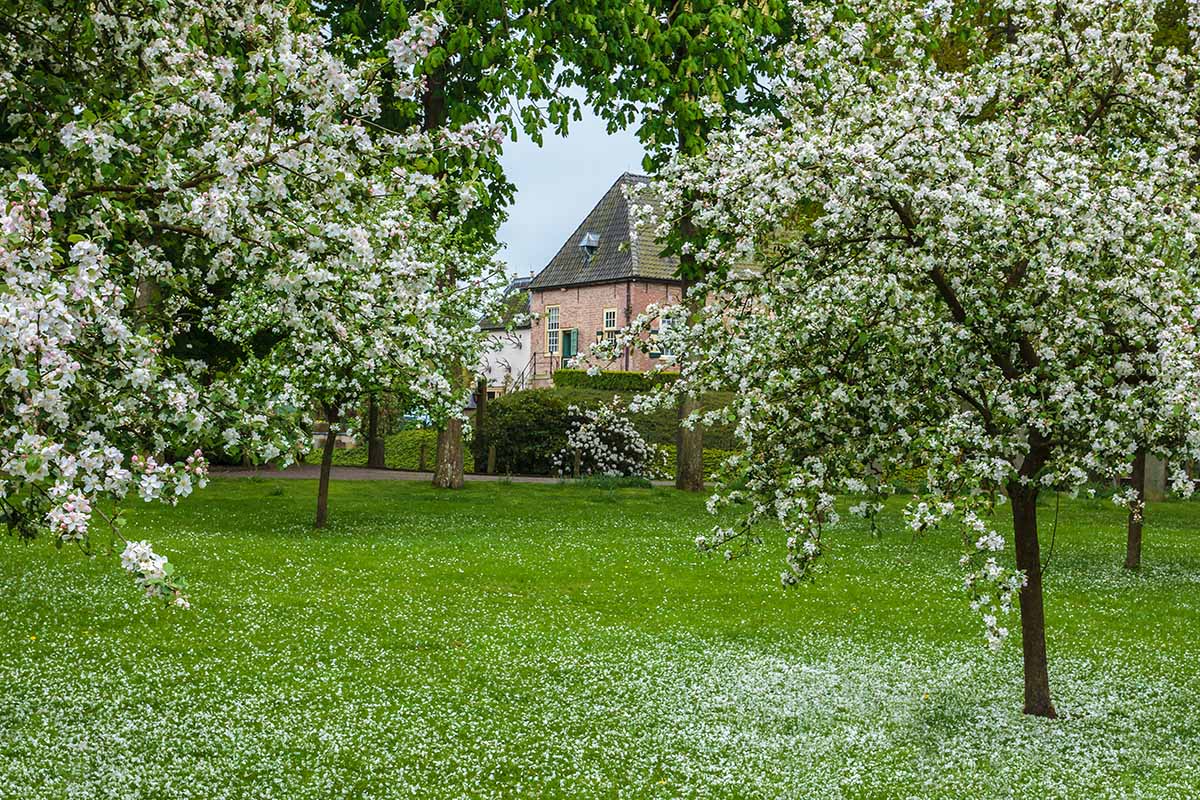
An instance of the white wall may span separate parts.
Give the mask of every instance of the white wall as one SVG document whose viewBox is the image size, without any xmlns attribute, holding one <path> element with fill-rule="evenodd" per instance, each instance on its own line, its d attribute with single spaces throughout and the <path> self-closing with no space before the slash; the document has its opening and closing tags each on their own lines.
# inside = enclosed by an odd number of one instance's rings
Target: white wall
<svg viewBox="0 0 1200 800">
<path fill-rule="evenodd" d="M 512 331 L 494 331 L 487 336 L 492 350 L 485 355 L 481 373 L 487 377 L 489 387 L 508 391 L 513 389 L 526 388 L 530 377 L 527 369 L 531 356 L 531 333 L 529 327 Z"/>
</svg>

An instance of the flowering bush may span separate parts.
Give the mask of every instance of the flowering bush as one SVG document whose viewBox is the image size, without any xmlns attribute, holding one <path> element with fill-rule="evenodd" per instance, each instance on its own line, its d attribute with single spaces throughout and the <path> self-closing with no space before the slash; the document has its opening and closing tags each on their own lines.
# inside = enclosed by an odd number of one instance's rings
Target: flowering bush
<svg viewBox="0 0 1200 800">
<path fill-rule="evenodd" d="M 645 441 L 624 413 L 624 405 L 617 399 L 610 403 L 584 409 L 574 405 L 569 408 L 573 426 L 567 436 L 567 447 L 560 452 L 556 460 L 559 474 L 573 474 L 578 458 L 579 474 L 618 477 L 638 476 L 648 478 L 661 478 L 667 475 L 666 453 L 658 447 Z"/>
</svg>

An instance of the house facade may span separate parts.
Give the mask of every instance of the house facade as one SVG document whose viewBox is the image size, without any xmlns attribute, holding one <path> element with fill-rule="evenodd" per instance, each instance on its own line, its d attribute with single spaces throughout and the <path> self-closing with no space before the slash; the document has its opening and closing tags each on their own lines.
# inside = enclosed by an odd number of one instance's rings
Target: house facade
<svg viewBox="0 0 1200 800">
<path fill-rule="evenodd" d="M 533 276 L 513 278 L 505 291 L 502 306 L 502 314 L 496 319 L 485 318 L 479 322 L 480 329 L 486 333 L 487 345 L 486 353 L 477 372 L 487 379 L 487 391 L 489 399 L 493 399 L 503 393 L 528 388 L 531 383 L 532 347 L 531 326 L 529 318 L 530 306 L 530 296 L 528 288 Z"/>
<path fill-rule="evenodd" d="M 683 287 L 676 275 L 677 261 L 662 256 L 662 246 L 645 226 L 636 230 L 626 191 L 648 184 L 648 177 L 625 173 L 610 188 L 553 257 L 528 285 L 532 318 L 530 376 L 530 387 L 551 386 L 553 373 L 577 354 L 587 354 L 597 341 L 611 339 L 651 304 L 677 304 Z M 604 370 L 648 371 L 658 364 L 661 356 L 626 347 L 614 360 L 592 361 Z M 655 204 L 655 198 L 643 193 L 636 202 Z"/>
</svg>

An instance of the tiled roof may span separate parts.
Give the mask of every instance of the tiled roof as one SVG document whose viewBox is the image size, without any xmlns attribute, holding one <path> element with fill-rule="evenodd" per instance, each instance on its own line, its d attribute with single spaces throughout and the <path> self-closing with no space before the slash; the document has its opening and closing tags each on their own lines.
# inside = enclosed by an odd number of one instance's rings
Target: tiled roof
<svg viewBox="0 0 1200 800">
<path fill-rule="evenodd" d="M 509 323 L 518 316 L 524 316 L 523 320 L 513 327 L 519 329 L 530 328 L 530 322 L 527 316 L 530 310 L 530 296 L 528 290 L 530 284 L 533 279 L 529 276 L 513 278 L 505 290 L 502 300 L 502 310 L 499 319 L 485 317 L 480 320 L 479 324 L 480 330 L 502 330 L 507 328 Z"/>
<path fill-rule="evenodd" d="M 543 270 L 534 279 L 528 288 L 537 289 L 641 279 L 676 282 L 676 259 L 662 257 L 663 246 L 654 239 L 648 225 L 639 228 L 637 237 L 631 237 L 632 220 L 625 193 L 626 187 L 642 186 L 650 182 L 646 176 L 624 173 L 614 184 L 585 218 Z M 587 233 L 599 234 L 599 246 L 589 260 L 580 247 L 580 242 Z M 644 191 L 635 199 L 639 204 L 648 203 L 658 208 L 658 198 Z M 631 238 L 636 242 L 631 246 Z"/>
</svg>

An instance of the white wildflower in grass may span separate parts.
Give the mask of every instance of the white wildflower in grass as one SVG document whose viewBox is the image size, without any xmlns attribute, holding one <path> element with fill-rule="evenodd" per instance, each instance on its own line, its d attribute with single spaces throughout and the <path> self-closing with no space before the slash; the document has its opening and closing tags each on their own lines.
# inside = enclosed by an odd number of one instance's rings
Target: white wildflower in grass
<svg viewBox="0 0 1200 800">
<path fill-rule="evenodd" d="M 710 523 L 698 498 L 666 490 L 621 495 L 578 486 L 480 485 L 449 503 L 421 485 L 356 483 L 343 489 L 356 508 L 330 537 L 310 535 L 308 489 L 294 481 L 227 481 L 176 507 L 138 504 L 126 527 L 131 539 L 166 544 L 203 570 L 204 611 L 159 623 L 127 616 L 143 605 L 122 579 L 57 560 L 51 551 L 0 542 L 0 663 L 5 721 L 0 796 L 25 800 L 242 797 L 313 800 L 352 796 L 370 779 L 372 800 L 546 797 L 591 799 L 920 798 L 931 800 L 1190 798 L 1200 781 L 1200 734 L 1193 711 L 1200 703 L 1200 554 L 1195 545 L 1197 504 L 1173 502 L 1154 506 L 1162 531 L 1141 575 L 1123 574 L 1118 561 L 1126 514 L 1107 500 L 1065 499 L 1052 569 L 1054 614 L 1063 626 L 1050 640 L 1060 725 L 1022 716 L 1017 626 L 1007 622 L 1009 644 L 992 654 L 953 588 L 959 543 L 949 534 L 912 542 L 897 498 L 881 513 L 882 543 L 869 537 L 864 520 L 845 518 L 827 574 L 799 591 L 779 589 L 780 569 L 766 556 L 726 563 L 700 557 L 680 535 Z M 79 582 L 48 600 L 46 590 L 70 574 Z"/>
</svg>

